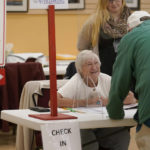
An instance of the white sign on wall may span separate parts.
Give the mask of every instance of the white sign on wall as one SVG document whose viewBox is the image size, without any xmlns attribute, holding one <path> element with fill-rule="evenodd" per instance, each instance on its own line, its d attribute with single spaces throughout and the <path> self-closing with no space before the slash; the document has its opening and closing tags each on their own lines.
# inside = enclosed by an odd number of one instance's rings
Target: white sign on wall
<svg viewBox="0 0 150 150">
<path fill-rule="evenodd" d="M 30 0 L 29 3 L 30 10 L 31 9 L 48 9 L 48 5 L 55 5 L 55 9 L 68 9 L 68 0 Z"/>
<path fill-rule="evenodd" d="M 5 0 L 0 0 L 0 67 L 3 66 L 4 66 L 5 62 L 5 55 L 4 51 L 5 53 L 4 49 L 5 45 L 4 47 L 5 43 L 5 13 L 6 15 L 5 11 L 6 13 Z"/>
<path fill-rule="evenodd" d="M 81 150 L 81 146 L 80 133 L 78 122 L 74 120 L 61 120 L 57 121 L 52 121 L 51 123 L 45 124 L 41 126 L 42 136 L 44 150 Z"/>
</svg>

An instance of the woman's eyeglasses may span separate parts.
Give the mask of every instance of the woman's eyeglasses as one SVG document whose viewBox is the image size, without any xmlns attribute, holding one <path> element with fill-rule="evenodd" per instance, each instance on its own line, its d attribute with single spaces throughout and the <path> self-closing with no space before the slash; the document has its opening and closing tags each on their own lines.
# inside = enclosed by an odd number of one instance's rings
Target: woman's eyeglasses
<svg viewBox="0 0 150 150">
<path fill-rule="evenodd" d="M 116 2 L 120 2 L 122 0 L 109 0 L 110 3 Z"/>
</svg>

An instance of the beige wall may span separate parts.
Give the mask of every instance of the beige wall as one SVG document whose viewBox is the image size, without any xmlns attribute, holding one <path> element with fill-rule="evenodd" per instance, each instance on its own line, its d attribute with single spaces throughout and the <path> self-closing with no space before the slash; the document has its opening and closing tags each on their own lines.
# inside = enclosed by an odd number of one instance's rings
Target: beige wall
<svg viewBox="0 0 150 150">
<path fill-rule="evenodd" d="M 46 14 L 39 15 L 23 14 L 8 14 L 7 17 L 7 25 L 6 29 L 7 29 L 6 39 L 7 43 L 13 43 L 14 45 L 13 51 L 17 52 L 42 52 L 48 55 L 48 19 Z M 56 15 L 55 20 L 56 40 L 56 47 L 57 53 L 64 53 L 75 54 L 77 53 L 76 46 L 77 39 L 78 33 L 82 24 L 88 16 L 89 15 L 78 16 L 80 15 Z"/>
<path fill-rule="evenodd" d="M 32 11 L 30 9 L 28 13 L 9 13 L 7 14 L 6 39 L 6 43 L 11 43 L 15 44 L 13 48 L 14 52 L 42 52 L 47 55 L 48 55 L 48 27 L 47 16 L 46 11 L 38 10 L 40 11 Z M 78 51 L 77 50 L 76 45 L 77 41 L 77 37 L 81 27 L 90 14 L 94 12 L 96 5 L 97 0 L 85 0 L 85 9 L 83 10 L 75 11 L 56 11 L 55 21 L 56 33 L 56 49 L 57 53 L 63 53 L 74 54 L 76 55 Z M 150 1 L 148 0 L 141 0 L 141 9 L 145 10 L 150 11 Z"/>
</svg>

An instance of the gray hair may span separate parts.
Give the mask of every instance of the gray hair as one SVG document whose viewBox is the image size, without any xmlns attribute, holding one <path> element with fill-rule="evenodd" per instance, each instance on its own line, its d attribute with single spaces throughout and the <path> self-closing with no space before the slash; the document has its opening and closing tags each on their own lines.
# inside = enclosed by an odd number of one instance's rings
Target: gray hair
<svg viewBox="0 0 150 150">
<path fill-rule="evenodd" d="M 84 50 L 82 51 L 77 55 L 75 63 L 76 69 L 78 73 L 81 73 L 82 71 L 82 67 L 85 63 L 87 60 L 93 58 L 91 59 L 95 59 L 99 62 L 100 66 L 101 64 L 100 60 L 97 54 L 90 50 Z"/>
</svg>

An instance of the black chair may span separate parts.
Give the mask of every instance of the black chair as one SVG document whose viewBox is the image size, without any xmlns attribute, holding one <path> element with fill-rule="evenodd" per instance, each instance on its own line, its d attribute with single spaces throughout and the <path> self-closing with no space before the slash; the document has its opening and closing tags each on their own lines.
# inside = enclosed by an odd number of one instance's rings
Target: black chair
<svg viewBox="0 0 150 150">
<path fill-rule="evenodd" d="M 66 70 L 66 74 L 64 76 L 65 79 L 70 79 L 77 71 L 76 72 L 75 62 L 71 62 L 68 66 Z"/>
</svg>

